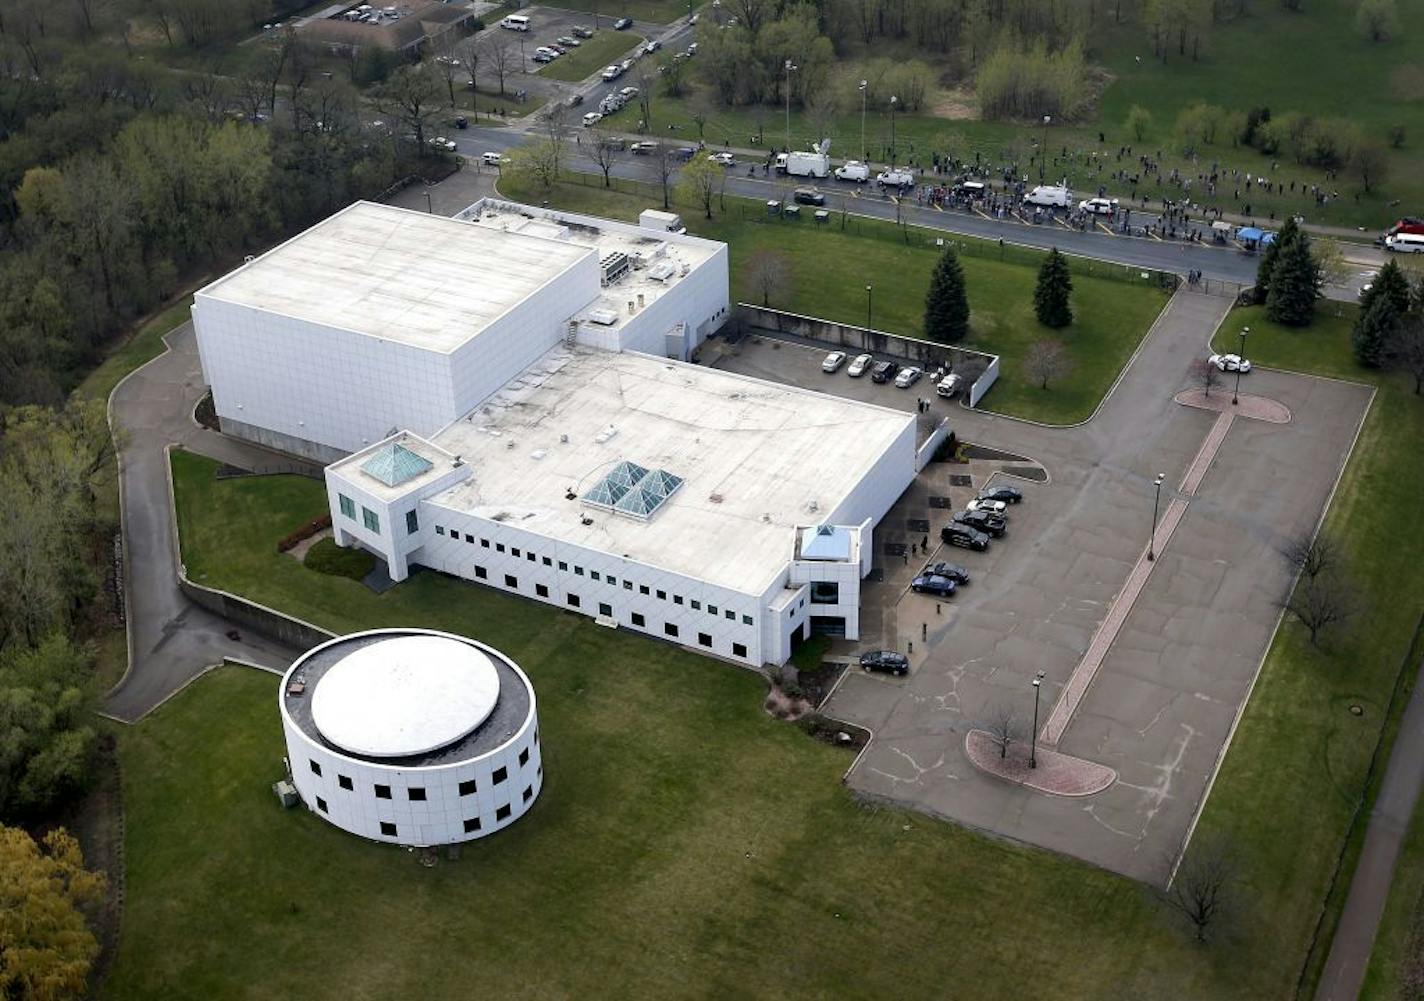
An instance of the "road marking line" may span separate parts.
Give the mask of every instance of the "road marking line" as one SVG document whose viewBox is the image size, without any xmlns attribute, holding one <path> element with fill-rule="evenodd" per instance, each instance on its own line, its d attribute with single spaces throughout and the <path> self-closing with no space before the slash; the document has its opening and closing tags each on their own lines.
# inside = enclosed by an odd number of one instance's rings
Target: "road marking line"
<svg viewBox="0 0 1424 1001">
<path fill-rule="evenodd" d="M 1112 236 L 1116 237 L 1118 234 L 1099 220 L 1096 224 L 1102 231 Z"/>
<path fill-rule="evenodd" d="M 899 204 L 899 198 L 892 194 L 888 196 L 893 203 Z"/>
<path fill-rule="evenodd" d="M 931 203 L 931 207 L 940 212 L 944 211 L 942 207 L 937 203 Z"/>
<path fill-rule="evenodd" d="M 1156 234 L 1155 232 L 1149 231 L 1147 235 L 1159 242 L 1164 242 L 1161 237 Z"/>
<path fill-rule="evenodd" d="M 983 211 L 976 206 L 971 206 L 972 210 L 977 214 L 986 219 L 992 219 L 993 217 Z"/>
</svg>

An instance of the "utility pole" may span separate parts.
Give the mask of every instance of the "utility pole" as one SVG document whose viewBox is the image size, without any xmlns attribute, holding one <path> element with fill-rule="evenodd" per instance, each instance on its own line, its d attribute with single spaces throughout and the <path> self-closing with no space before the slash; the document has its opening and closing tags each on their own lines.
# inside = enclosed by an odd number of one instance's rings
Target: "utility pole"
<svg viewBox="0 0 1424 1001">
<path fill-rule="evenodd" d="M 1149 541 L 1149 551 L 1147 555 L 1148 562 L 1155 560 L 1155 533 L 1157 525 L 1161 486 L 1165 477 L 1165 473 L 1158 473 L 1154 481 L 1155 493 L 1151 535 Z"/>
<path fill-rule="evenodd" d="M 1031 682 L 1034 692 L 1034 702 L 1033 725 L 1031 732 L 1031 743 L 1030 768 L 1036 768 L 1036 742 L 1041 684 L 1045 676 L 1045 671 L 1039 671 Z"/>
<path fill-rule="evenodd" d="M 866 106 L 868 87 L 868 81 L 863 79 L 859 82 L 859 88 L 862 99 L 861 132 L 861 157 L 862 163 L 866 161 L 865 125 L 866 117 Z"/>
<path fill-rule="evenodd" d="M 791 94 L 790 74 L 799 68 L 788 57 L 785 61 L 786 80 L 785 85 L 785 150 L 789 158 L 790 148 L 790 140 L 789 117 Z"/>
</svg>

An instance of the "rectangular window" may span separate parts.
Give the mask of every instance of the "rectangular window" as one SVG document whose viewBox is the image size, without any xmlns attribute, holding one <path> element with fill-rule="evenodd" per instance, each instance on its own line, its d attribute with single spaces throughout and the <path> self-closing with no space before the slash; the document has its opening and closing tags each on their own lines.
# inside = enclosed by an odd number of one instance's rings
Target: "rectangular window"
<svg viewBox="0 0 1424 1001">
<path fill-rule="evenodd" d="M 616 586 L 618 582 L 616 577 L 609 575 L 606 578 L 606 582 L 611 586 Z"/>
<path fill-rule="evenodd" d="M 566 572 L 568 570 L 568 566 L 567 562 L 563 561 L 559 561 L 558 565 L 558 569 L 562 572 Z"/>
<path fill-rule="evenodd" d="M 316 804 L 319 810 L 323 813 L 328 813 L 328 809 L 327 802 L 322 797 L 316 797 Z"/>
<path fill-rule="evenodd" d="M 632 591 L 633 587 L 633 582 L 627 579 L 623 579 L 623 589 Z"/>
<path fill-rule="evenodd" d="M 590 576 L 592 580 L 597 581 L 601 579 L 599 571 L 590 571 Z"/>
<path fill-rule="evenodd" d="M 344 790 L 351 791 L 354 789 L 353 783 L 350 777 L 343 775 L 338 775 L 338 783 L 340 788 Z"/>
<path fill-rule="evenodd" d="M 477 784 L 475 780 L 467 780 L 459 783 L 458 788 L 458 794 L 463 797 L 464 796 L 474 795 L 477 791 Z"/>
<path fill-rule="evenodd" d="M 667 595 L 665 591 L 660 589 L 661 590 L 657 590 L 656 595 L 659 600 L 667 600 Z"/>
<path fill-rule="evenodd" d="M 472 833 L 480 830 L 480 819 L 476 817 L 464 820 L 463 825 L 463 829 L 465 833 Z"/>
<path fill-rule="evenodd" d="M 575 574 L 579 576 L 584 576 L 584 569 L 580 566 L 575 565 L 574 570 Z"/>
<path fill-rule="evenodd" d="M 389 800 L 392 798 L 391 789 L 389 785 L 375 784 L 374 789 L 376 798 Z"/>
<path fill-rule="evenodd" d="M 476 541 L 472 534 L 466 533 L 464 537 L 466 542 L 467 543 L 473 545 Z"/>
<path fill-rule="evenodd" d="M 606 603 L 599 603 L 599 615 L 606 617 L 612 617 L 612 609 L 610 604 Z"/>
<path fill-rule="evenodd" d="M 712 638 L 710 634 L 704 633 L 698 633 L 698 641 L 700 645 L 711 648 L 712 644 Z"/>
<path fill-rule="evenodd" d="M 522 794 L 522 799 L 526 804 L 532 797 L 532 787 L 526 787 Z"/>
<path fill-rule="evenodd" d="M 507 768 L 501 767 L 492 771 L 492 783 L 496 785 L 501 784 L 507 780 Z"/>
<path fill-rule="evenodd" d="M 517 589 L 518 585 L 517 577 L 507 574 L 504 577 L 504 583 L 506 587 Z"/>
<path fill-rule="evenodd" d="M 508 818 L 511 812 L 511 808 L 508 804 L 497 808 L 496 813 L 496 820 L 501 821 Z"/>
<path fill-rule="evenodd" d="M 735 615 L 734 610 L 729 609 L 725 610 L 725 618 L 728 620 L 735 620 Z"/>
<path fill-rule="evenodd" d="M 363 524 L 365 528 L 374 533 L 380 534 L 380 525 L 379 518 L 376 513 L 363 506 L 362 511 Z"/>
<path fill-rule="evenodd" d="M 490 548 L 490 540 L 483 538 L 481 538 L 480 543 L 482 548 Z"/>
<path fill-rule="evenodd" d="M 510 551 L 512 556 L 516 558 L 521 557 L 521 550 L 517 547 L 512 547 Z"/>
<path fill-rule="evenodd" d="M 496 543 L 495 547 L 497 552 L 503 553 L 507 550 L 503 543 Z"/>
<path fill-rule="evenodd" d="M 355 520 L 355 505 L 351 498 L 343 494 L 338 494 L 338 500 L 340 513 L 347 518 Z"/>
<path fill-rule="evenodd" d="M 683 596 L 674 594 L 673 600 L 676 605 L 682 605 L 684 602 Z"/>
<path fill-rule="evenodd" d="M 707 611 L 709 615 L 716 616 L 719 614 L 719 608 L 715 605 L 709 604 L 707 607 Z"/>
<path fill-rule="evenodd" d="M 665 623 L 664 628 L 665 634 L 671 637 L 678 637 L 678 630 L 677 626 L 671 623 Z"/>
<path fill-rule="evenodd" d="M 693 610 L 701 610 L 701 603 L 698 599 L 694 599 L 690 601 L 690 605 Z"/>
<path fill-rule="evenodd" d="M 520 767 L 526 766 L 529 759 L 529 751 L 527 747 L 520 752 L 518 759 Z"/>
<path fill-rule="evenodd" d="M 382 821 L 380 824 L 380 833 L 384 836 L 389 836 L 393 837 L 397 836 L 397 828 L 395 824 L 391 822 Z"/>
<path fill-rule="evenodd" d="M 549 595 L 548 587 L 540 583 L 535 585 L 536 596 L 543 598 L 547 598 Z"/>
<path fill-rule="evenodd" d="M 643 627 L 645 624 L 645 618 L 643 614 L 636 612 L 632 613 L 630 618 L 633 625 L 639 627 Z"/>
<path fill-rule="evenodd" d="M 742 623 L 746 625 L 753 625 L 753 620 L 752 616 L 744 614 L 742 616 Z"/>
<path fill-rule="evenodd" d="M 322 775 L 322 770 L 320 765 L 318 762 L 309 759 L 309 763 L 310 769 L 315 775 L 320 776 Z"/>
<path fill-rule="evenodd" d="M 551 558 L 547 557 L 543 557 L 542 560 L 543 565 L 548 566 L 552 566 L 552 562 Z"/>
<path fill-rule="evenodd" d="M 475 577 L 482 580 L 487 578 L 487 572 L 484 567 L 476 565 L 474 568 Z"/>
<path fill-rule="evenodd" d="M 435 528 L 435 532 L 437 536 L 445 536 L 445 530 L 443 526 L 437 525 Z M 415 512 L 411 512 L 412 514 Z"/>
<path fill-rule="evenodd" d="M 567 604 L 572 607 L 580 607 L 580 599 L 578 595 L 571 593 L 567 595 Z"/>
<path fill-rule="evenodd" d="M 413 802 L 426 801 L 426 790 L 422 787 L 410 787 L 408 790 L 408 799 Z"/>
<path fill-rule="evenodd" d="M 745 658 L 747 655 L 747 649 L 745 645 L 740 643 L 733 643 L 732 648 L 733 656 Z"/>
<path fill-rule="evenodd" d="M 526 551 L 526 557 L 529 562 L 537 562 L 537 558 L 536 554 L 532 551 Z"/>
<path fill-rule="evenodd" d="M 415 534 L 419 529 L 417 512 L 412 510 L 406 513 L 405 520 L 408 534 Z"/>
<path fill-rule="evenodd" d="M 839 604 L 839 582 L 822 582 L 811 583 L 810 596 L 812 604 Z"/>
</svg>

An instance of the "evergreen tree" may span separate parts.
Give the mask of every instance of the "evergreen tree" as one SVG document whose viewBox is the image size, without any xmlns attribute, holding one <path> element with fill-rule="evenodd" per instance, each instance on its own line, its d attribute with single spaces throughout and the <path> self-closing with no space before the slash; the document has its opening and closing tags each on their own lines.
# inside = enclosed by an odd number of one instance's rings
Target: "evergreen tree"
<svg viewBox="0 0 1424 1001">
<path fill-rule="evenodd" d="M 1058 328 L 1072 324 L 1073 316 L 1070 301 L 1072 289 L 1072 280 L 1066 259 L 1054 247 L 1040 266 L 1034 298 L 1035 312 L 1039 322 L 1049 327 Z"/>
<path fill-rule="evenodd" d="M 1270 282 L 1265 301 L 1267 318 L 1287 326 L 1302 327 L 1312 322 L 1320 291 L 1321 279 L 1318 265 L 1311 252 L 1309 236 L 1290 220 L 1277 241 L 1280 245 L 1270 275 Z"/>
<path fill-rule="evenodd" d="M 1408 278 L 1395 260 L 1390 259 L 1381 269 L 1368 289 L 1360 293 L 1360 317 L 1369 310 L 1375 299 L 1383 295 L 1391 299 L 1401 317 L 1410 311 L 1412 303 L 1412 291 Z"/>
<path fill-rule="evenodd" d="M 924 331 L 929 339 L 943 343 L 960 342 L 968 333 L 969 307 L 962 268 L 953 247 L 947 246 L 935 267 L 925 302 Z"/>
<path fill-rule="evenodd" d="M 1261 252 L 1254 291 L 1254 300 L 1259 304 L 1266 301 L 1270 288 L 1272 275 L 1281 247 L 1287 239 L 1293 239 L 1299 227 L 1293 217 L 1288 219 L 1276 239 Z"/>
<path fill-rule="evenodd" d="M 1372 368 L 1382 367 L 1399 334 L 1404 318 L 1390 294 L 1375 295 L 1369 304 L 1359 315 L 1352 332 L 1352 343 L 1357 361 L 1362 365 Z"/>
</svg>

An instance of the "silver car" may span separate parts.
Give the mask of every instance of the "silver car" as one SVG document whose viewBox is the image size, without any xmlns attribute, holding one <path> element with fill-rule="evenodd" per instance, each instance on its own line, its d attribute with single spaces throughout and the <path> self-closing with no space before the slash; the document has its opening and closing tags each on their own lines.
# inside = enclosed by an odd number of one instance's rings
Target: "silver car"
<svg viewBox="0 0 1424 1001">
<path fill-rule="evenodd" d="M 874 362 L 873 356 L 869 354 L 861 354 L 852 360 L 847 371 L 848 376 L 855 378 L 861 377 L 867 373 Z"/>
<path fill-rule="evenodd" d="M 837 372 L 847 359 L 846 352 L 834 351 L 827 355 L 823 362 L 822 367 L 823 372 L 829 374 Z"/>
</svg>

